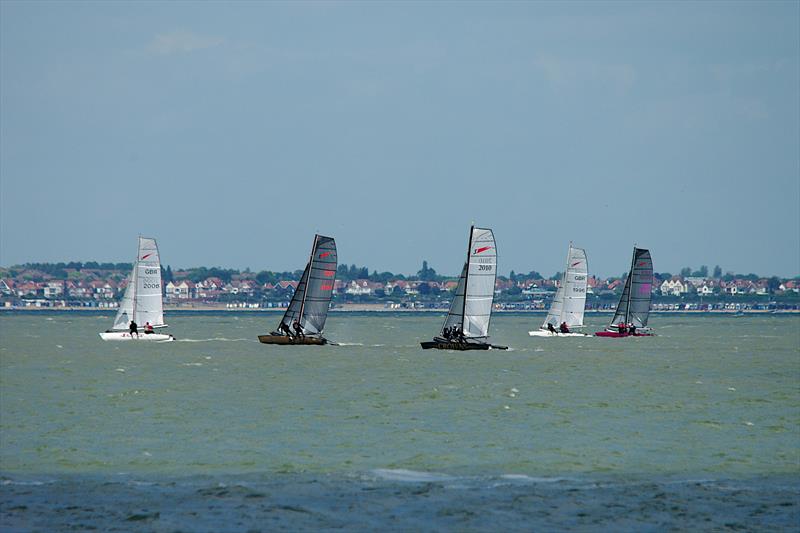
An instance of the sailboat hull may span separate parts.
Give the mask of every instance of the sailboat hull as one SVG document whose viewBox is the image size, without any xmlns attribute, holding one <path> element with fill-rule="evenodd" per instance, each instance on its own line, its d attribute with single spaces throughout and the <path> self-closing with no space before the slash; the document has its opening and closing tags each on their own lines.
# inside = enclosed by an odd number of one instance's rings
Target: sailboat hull
<svg viewBox="0 0 800 533">
<path fill-rule="evenodd" d="M 258 338 L 259 342 L 266 344 L 285 345 L 324 345 L 329 343 L 324 337 L 291 337 L 284 335 L 274 335 L 270 334 L 268 335 L 259 335 Z"/>
<path fill-rule="evenodd" d="M 480 350 L 486 350 L 493 349 L 506 350 L 509 348 L 505 346 L 494 345 L 486 343 L 468 342 L 456 342 L 436 339 L 432 341 L 421 342 L 421 348 L 426 349 L 455 350 L 457 351 Z"/>
<path fill-rule="evenodd" d="M 132 336 L 129 332 L 121 331 L 111 331 L 99 333 L 102 340 L 107 341 L 138 341 L 161 342 L 170 342 L 175 340 L 175 337 L 169 334 L 156 333 L 148 334 L 142 333 Z"/>
<path fill-rule="evenodd" d="M 639 332 L 633 334 L 608 331 L 602 331 L 598 332 L 595 332 L 595 336 L 600 337 L 616 338 L 631 337 L 629 336 L 639 337 L 654 336 L 654 333 L 637 333 Z"/>
<path fill-rule="evenodd" d="M 535 330 L 533 331 L 529 331 L 529 335 L 533 337 L 588 337 L 589 335 L 582 333 L 575 332 L 563 333 L 553 333 L 547 330 Z"/>
</svg>

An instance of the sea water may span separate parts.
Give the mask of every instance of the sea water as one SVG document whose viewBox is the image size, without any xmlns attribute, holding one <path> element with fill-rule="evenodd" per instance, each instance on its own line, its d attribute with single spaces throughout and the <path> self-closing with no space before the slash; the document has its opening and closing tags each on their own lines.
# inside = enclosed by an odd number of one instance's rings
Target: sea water
<svg viewBox="0 0 800 533">
<path fill-rule="evenodd" d="M 419 349 L 441 328 L 442 314 L 331 313 L 325 334 L 339 346 L 275 346 L 259 344 L 256 336 L 274 329 L 280 315 L 269 313 L 174 314 L 168 317 L 176 343 L 103 342 L 97 335 L 112 323 L 112 315 L 40 312 L 0 314 L 0 525 L 4 530 L 121 529 L 220 531 L 353 529 L 440 530 L 616 529 L 641 531 L 674 528 L 796 529 L 800 515 L 800 315 L 653 315 L 651 322 L 658 336 L 634 338 L 533 338 L 526 331 L 538 328 L 543 315 L 494 314 L 491 339 L 509 350 L 455 352 Z M 589 332 L 602 328 L 610 316 L 588 315 Z"/>
</svg>

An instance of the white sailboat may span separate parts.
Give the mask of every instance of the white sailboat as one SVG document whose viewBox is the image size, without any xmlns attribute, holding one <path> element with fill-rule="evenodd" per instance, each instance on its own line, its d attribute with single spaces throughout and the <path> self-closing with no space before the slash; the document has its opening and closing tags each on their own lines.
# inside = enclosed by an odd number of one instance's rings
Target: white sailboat
<svg viewBox="0 0 800 533">
<path fill-rule="evenodd" d="M 573 247 L 570 241 L 565 270 L 562 279 L 544 322 L 538 330 L 529 331 L 529 336 L 542 337 L 580 337 L 587 336 L 586 334 L 572 331 L 574 329 L 583 327 L 588 273 L 588 267 L 585 250 Z M 561 324 L 565 324 L 569 331 L 563 334 L 560 330 Z"/>
<path fill-rule="evenodd" d="M 161 268 L 157 244 L 155 239 L 140 236 L 138 242 L 138 254 L 132 270 L 128 285 L 111 329 L 99 334 L 102 339 L 106 341 L 133 340 L 166 342 L 174 340 L 173 335 L 155 331 L 168 326 L 164 323 L 163 311 Z M 131 324 L 132 320 L 137 326 L 138 332 L 132 332 Z M 146 324 L 151 325 L 154 331 L 150 333 L 146 332 Z"/>
</svg>

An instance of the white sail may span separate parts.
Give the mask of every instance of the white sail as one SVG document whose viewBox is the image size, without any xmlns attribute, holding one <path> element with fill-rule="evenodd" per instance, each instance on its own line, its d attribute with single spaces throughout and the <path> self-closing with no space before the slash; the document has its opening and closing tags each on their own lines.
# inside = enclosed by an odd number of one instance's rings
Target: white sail
<svg viewBox="0 0 800 533">
<path fill-rule="evenodd" d="M 149 322 L 153 327 L 165 327 L 163 315 L 162 286 L 160 260 L 156 240 L 151 238 L 139 237 L 137 259 L 134 264 L 127 288 L 114 321 L 112 329 L 116 331 L 127 330 L 132 319 L 141 327 Z"/>
<path fill-rule="evenodd" d="M 488 333 L 494 294 L 496 274 L 497 258 L 496 244 L 491 229 L 473 228 L 471 235 L 464 303 L 464 315 L 463 332 L 465 337 L 487 338 Z"/>
<path fill-rule="evenodd" d="M 583 320 L 584 316 L 588 273 L 588 266 L 585 251 L 580 248 L 575 248 L 570 244 L 565 271 L 561 282 L 542 327 L 546 330 L 548 324 L 552 324 L 554 328 L 558 328 L 562 323 L 566 323 L 569 328 L 579 327 L 583 326 Z"/>
</svg>

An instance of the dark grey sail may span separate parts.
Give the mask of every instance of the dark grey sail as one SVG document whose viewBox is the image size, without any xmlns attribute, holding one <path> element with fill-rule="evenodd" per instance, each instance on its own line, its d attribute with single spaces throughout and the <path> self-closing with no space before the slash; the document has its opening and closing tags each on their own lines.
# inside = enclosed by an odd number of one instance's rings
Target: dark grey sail
<svg viewBox="0 0 800 533">
<path fill-rule="evenodd" d="M 616 331 L 616 325 L 622 323 L 627 325 L 632 324 L 639 328 L 647 327 L 649 315 L 653 277 L 653 264 L 649 250 L 645 249 L 634 248 L 631 268 L 621 297 L 614 316 L 609 326 L 608 331 Z"/>
<path fill-rule="evenodd" d="M 316 235 L 310 259 L 299 282 L 289 306 L 280 323 L 291 328 L 295 320 L 299 321 L 306 335 L 320 335 L 324 328 L 333 291 L 337 266 L 337 253 L 334 238 Z"/>
</svg>

